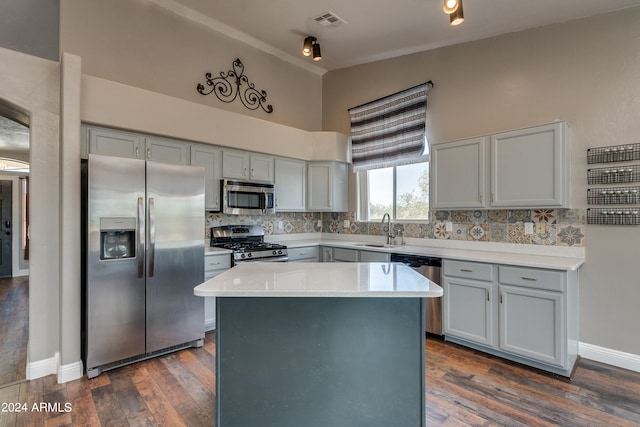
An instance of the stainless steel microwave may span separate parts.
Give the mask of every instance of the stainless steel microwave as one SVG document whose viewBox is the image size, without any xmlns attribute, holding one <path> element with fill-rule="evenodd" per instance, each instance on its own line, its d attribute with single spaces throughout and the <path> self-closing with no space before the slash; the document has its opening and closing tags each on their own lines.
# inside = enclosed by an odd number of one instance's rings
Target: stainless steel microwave
<svg viewBox="0 0 640 427">
<path fill-rule="evenodd" d="M 274 184 L 263 183 L 245 182 L 223 179 L 221 183 L 222 207 L 221 212 L 229 214 L 237 214 L 254 215 L 271 214 L 275 213 L 275 188 Z"/>
</svg>

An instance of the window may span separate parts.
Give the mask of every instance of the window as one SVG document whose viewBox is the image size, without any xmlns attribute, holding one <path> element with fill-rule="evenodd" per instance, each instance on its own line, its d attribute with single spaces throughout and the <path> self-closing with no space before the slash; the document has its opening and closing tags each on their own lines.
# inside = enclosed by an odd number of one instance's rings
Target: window
<svg viewBox="0 0 640 427">
<path fill-rule="evenodd" d="M 406 165 L 359 171 L 360 209 L 360 220 L 379 220 L 388 212 L 393 220 L 427 220 L 429 215 L 429 162 L 423 162 Z"/>
</svg>

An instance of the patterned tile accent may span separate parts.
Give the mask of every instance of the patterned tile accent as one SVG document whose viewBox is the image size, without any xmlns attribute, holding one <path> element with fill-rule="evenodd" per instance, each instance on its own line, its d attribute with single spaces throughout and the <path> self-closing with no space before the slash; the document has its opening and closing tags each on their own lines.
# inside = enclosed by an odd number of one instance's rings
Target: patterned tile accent
<svg viewBox="0 0 640 427">
<path fill-rule="evenodd" d="M 512 210 L 430 211 L 429 221 L 394 221 L 392 225 L 394 232 L 408 238 L 464 240 L 471 241 L 568 246 L 585 246 L 586 217 L 585 211 L 574 209 L 519 209 Z M 360 235 L 385 236 L 381 221 L 357 221 L 355 212 L 339 213 L 280 212 L 274 215 L 262 216 L 229 215 L 213 213 L 207 214 L 205 236 L 209 238 L 209 227 L 230 224 L 262 224 L 266 234 L 287 234 L 321 232 Z M 534 234 L 524 234 L 524 223 L 534 223 Z M 446 222 L 452 222 L 452 232 L 446 230 Z M 344 227 L 344 220 L 349 220 L 349 227 Z"/>
</svg>

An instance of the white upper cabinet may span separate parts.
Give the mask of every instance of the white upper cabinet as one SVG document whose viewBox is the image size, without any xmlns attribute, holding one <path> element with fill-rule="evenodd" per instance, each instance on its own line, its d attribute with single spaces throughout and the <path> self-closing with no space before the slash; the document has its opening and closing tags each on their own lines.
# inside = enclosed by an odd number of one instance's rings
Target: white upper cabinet
<svg viewBox="0 0 640 427">
<path fill-rule="evenodd" d="M 499 208 L 508 207 L 568 207 L 570 201 L 568 136 L 569 128 L 563 121 L 549 124 L 492 135 L 490 144 L 491 160 L 491 207 Z"/>
<path fill-rule="evenodd" d="M 487 137 L 479 137 L 435 145 L 431 146 L 430 177 L 431 186 L 430 191 L 430 207 L 434 209 L 465 209 L 469 208 L 478 209 L 485 207 L 486 165 Z"/>
<path fill-rule="evenodd" d="M 223 149 L 223 178 L 268 182 L 274 183 L 274 157 L 270 156 L 236 150 Z"/>
<path fill-rule="evenodd" d="M 222 149 L 220 148 L 196 144 L 191 145 L 191 164 L 204 167 L 205 171 L 205 210 L 217 211 L 220 210 L 220 183 L 222 176 Z"/>
<path fill-rule="evenodd" d="M 144 140 L 140 135 L 128 132 L 90 127 L 87 130 L 89 143 L 88 152 L 92 154 L 96 154 L 137 159 L 145 159 Z"/>
<path fill-rule="evenodd" d="M 565 121 L 547 124 L 435 145 L 431 146 L 431 209 L 531 208 L 550 208 L 570 207 L 570 189 L 569 128 Z"/>
<path fill-rule="evenodd" d="M 348 174 L 348 165 L 343 163 L 335 162 L 308 162 L 308 169 L 307 196 L 307 209 L 310 211 L 320 211 L 343 212 L 347 212 Z"/>
<path fill-rule="evenodd" d="M 292 211 L 301 212 L 306 210 L 306 185 L 307 167 L 305 161 L 299 160 L 280 158 L 275 158 L 275 192 L 276 198 L 275 202 L 277 211 Z"/>
<path fill-rule="evenodd" d="M 184 141 L 178 141 L 165 138 L 147 137 L 145 141 L 146 148 L 145 153 L 147 160 L 170 163 L 189 164 L 190 162 L 190 144 Z"/>
<path fill-rule="evenodd" d="M 184 141 L 179 141 L 166 138 L 154 137 L 147 137 L 136 133 L 96 127 L 87 127 L 86 131 L 88 135 L 88 153 L 145 160 L 173 163 L 188 164 L 190 159 L 189 143 Z"/>
</svg>

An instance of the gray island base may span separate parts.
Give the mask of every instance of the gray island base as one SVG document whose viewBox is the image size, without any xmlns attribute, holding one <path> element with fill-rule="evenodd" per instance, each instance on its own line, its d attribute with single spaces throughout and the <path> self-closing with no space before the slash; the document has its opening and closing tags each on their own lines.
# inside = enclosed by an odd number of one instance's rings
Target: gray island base
<svg viewBox="0 0 640 427">
<path fill-rule="evenodd" d="M 442 289 L 405 265 L 384 263 L 347 264 L 293 263 L 244 263 L 196 287 L 195 294 L 202 296 L 216 296 L 217 320 L 217 425 L 223 427 L 243 427 L 386 426 L 425 426 L 424 308 L 423 298 L 442 295 Z"/>
</svg>

